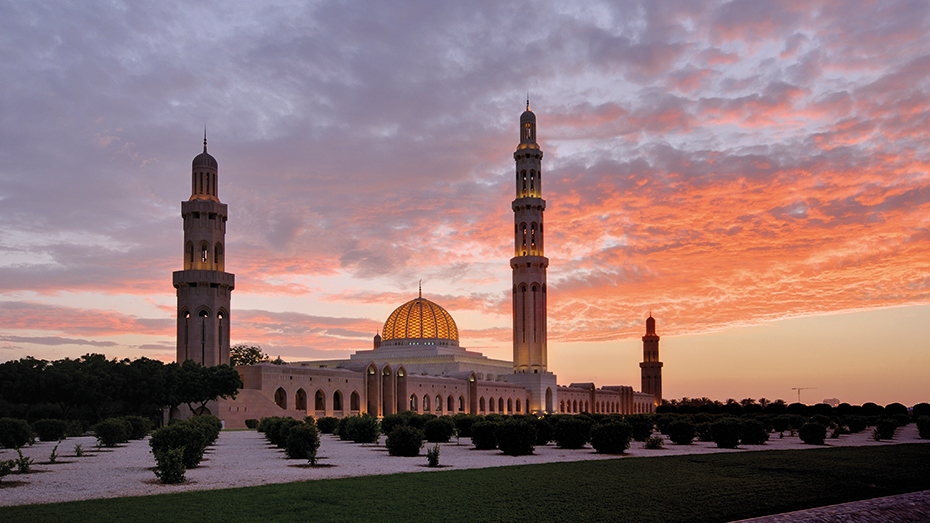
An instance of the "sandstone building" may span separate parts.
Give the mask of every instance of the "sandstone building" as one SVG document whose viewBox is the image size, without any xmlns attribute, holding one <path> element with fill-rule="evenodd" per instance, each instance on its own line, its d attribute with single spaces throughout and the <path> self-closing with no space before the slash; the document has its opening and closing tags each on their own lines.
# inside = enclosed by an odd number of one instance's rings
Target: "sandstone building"
<svg viewBox="0 0 930 523">
<path fill-rule="evenodd" d="M 597 386 L 593 383 L 574 383 L 562 387 L 547 366 L 547 260 L 544 249 L 543 153 L 537 141 L 536 117 L 528 105 L 520 118 L 520 141 L 515 152 L 514 255 L 512 259 L 513 361 L 495 360 L 461 346 L 455 321 L 445 308 L 421 296 L 399 306 L 386 320 L 381 333 L 375 336 L 370 350 L 358 350 L 347 359 L 296 362 L 286 365 L 262 364 L 236 367 L 245 383 L 236 399 L 213 402 L 208 408 L 231 428 L 243 426 L 246 419 L 268 416 L 345 416 L 366 413 L 379 416 L 405 411 L 440 414 L 607 413 L 651 413 L 661 401 L 661 366 L 654 318 L 648 317 L 642 368 L 642 393 L 629 386 Z M 181 204 L 184 227 L 184 269 L 173 276 L 178 298 L 178 362 L 189 358 L 209 366 L 229 362 L 230 293 L 234 288 L 234 275 L 225 272 L 225 242 L 226 206 L 218 200 L 218 163 L 207 153 L 205 136 L 203 152 L 192 161 L 192 197 Z"/>
</svg>

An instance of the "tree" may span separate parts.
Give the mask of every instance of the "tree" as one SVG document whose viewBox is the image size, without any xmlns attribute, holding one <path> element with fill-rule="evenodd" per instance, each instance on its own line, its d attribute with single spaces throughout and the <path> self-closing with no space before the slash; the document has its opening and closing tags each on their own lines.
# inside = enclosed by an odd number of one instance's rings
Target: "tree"
<svg viewBox="0 0 930 523">
<path fill-rule="evenodd" d="M 188 405 L 192 412 L 202 412 L 208 402 L 221 398 L 227 398 L 234 399 L 243 383 L 238 373 L 234 368 L 224 364 L 209 367 L 205 367 L 192 360 L 186 360 L 180 367 L 177 394 L 174 401 Z"/>
<path fill-rule="evenodd" d="M 260 363 L 269 361 L 269 356 L 264 354 L 260 346 L 250 346 L 243 344 L 238 344 L 230 348 L 230 366 L 247 365 L 254 365 Z"/>
</svg>

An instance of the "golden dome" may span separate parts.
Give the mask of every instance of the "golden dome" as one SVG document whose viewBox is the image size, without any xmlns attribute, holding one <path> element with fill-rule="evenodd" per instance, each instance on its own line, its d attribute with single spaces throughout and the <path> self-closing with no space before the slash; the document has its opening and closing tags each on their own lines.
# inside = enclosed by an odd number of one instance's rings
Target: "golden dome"
<svg viewBox="0 0 930 523">
<path fill-rule="evenodd" d="M 430 301 L 420 297 L 402 305 L 392 312 L 384 324 L 383 333 L 383 341 L 412 339 L 416 340 L 425 339 L 433 339 L 450 340 L 457 346 L 459 338 L 456 324 L 450 314 L 442 307 Z"/>
</svg>

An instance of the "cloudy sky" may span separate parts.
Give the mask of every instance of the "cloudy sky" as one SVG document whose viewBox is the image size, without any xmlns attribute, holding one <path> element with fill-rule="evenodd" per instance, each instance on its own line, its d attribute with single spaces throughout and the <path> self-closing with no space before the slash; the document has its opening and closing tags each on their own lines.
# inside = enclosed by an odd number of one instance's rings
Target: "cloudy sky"
<svg viewBox="0 0 930 523">
<path fill-rule="evenodd" d="M 916 403 L 930 398 L 930 108 L 930 5 L 926 2 L 466 2 L 21 2 L 0 0 L 0 361 L 32 356 L 49 359 L 99 352 L 115 357 L 173 358 L 176 302 L 170 276 L 182 263 L 181 201 L 190 197 L 190 160 L 200 152 L 204 126 L 219 167 L 219 198 L 228 205 L 227 270 L 236 274 L 231 338 L 290 360 L 341 357 L 369 345 L 392 309 L 415 297 L 421 279 L 425 296 L 450 310 L 459 326 L 464 347 L 510 359 L 513 151 L 527 91 L 537 118 L 543 161 L 549 282 L 549 363 L 561 383 L 638 384 L 644 318 L 651 312 L 658 320 L 666 397 L 798 399 L 791 387 L 812 387 L 800 399 Z"/>
</svg>

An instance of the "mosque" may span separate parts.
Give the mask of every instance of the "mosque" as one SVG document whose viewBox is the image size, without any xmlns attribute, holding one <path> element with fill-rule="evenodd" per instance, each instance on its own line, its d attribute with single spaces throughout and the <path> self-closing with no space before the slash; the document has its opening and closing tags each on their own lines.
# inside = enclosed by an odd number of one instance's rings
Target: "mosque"
<svg viewBox="0 0 930 523">
<path fill-rule="evenodd" d="M 456 322 L 446 309 L 420 295 L 391 312 L 370 350 L 358 350 L 347 359 L 297 362 L 281 365 L 267 363 L 237 367 L 244 384 L 235 400 L 219 400 L 208 405 L 210 412 L 220 417 L 228 428 L 244 427 L 245 420 L 271 416 L 313 417 L 367 414 L 382 416 L 403 411 L 440 414 L 648 413 L 661 403 L 661 367 L 654 317 L 647 318 L 641 374 L 641 393 L 626 385 L 597 387 L 593 382 L 560 385 L 547 365 L 547 258 L 544 254 L 543 216 L 547 202 L 542 198 L 542 151 L 536 139 L 536 118 L 528 103 L 520 118 L 520 142 L 514 154 L 516 169 L 516 194 L 513 203 L 515 256 L 509 261 L 512 269 L 513 361 L 491 359 L 461 346 Z M 191 359 L 205 365 L 229 364 L 231 295 L 235 275 L 225 272 L 225 241 L 227 206 L 218 199 L 218 162 L 207 151 L 206 136 L 203 151 L 192 161 L 192 196 L 182 203 L 184 238 L 184 269 L 172 274 L 178 300 L 177 361 Z"/>
</svg>

